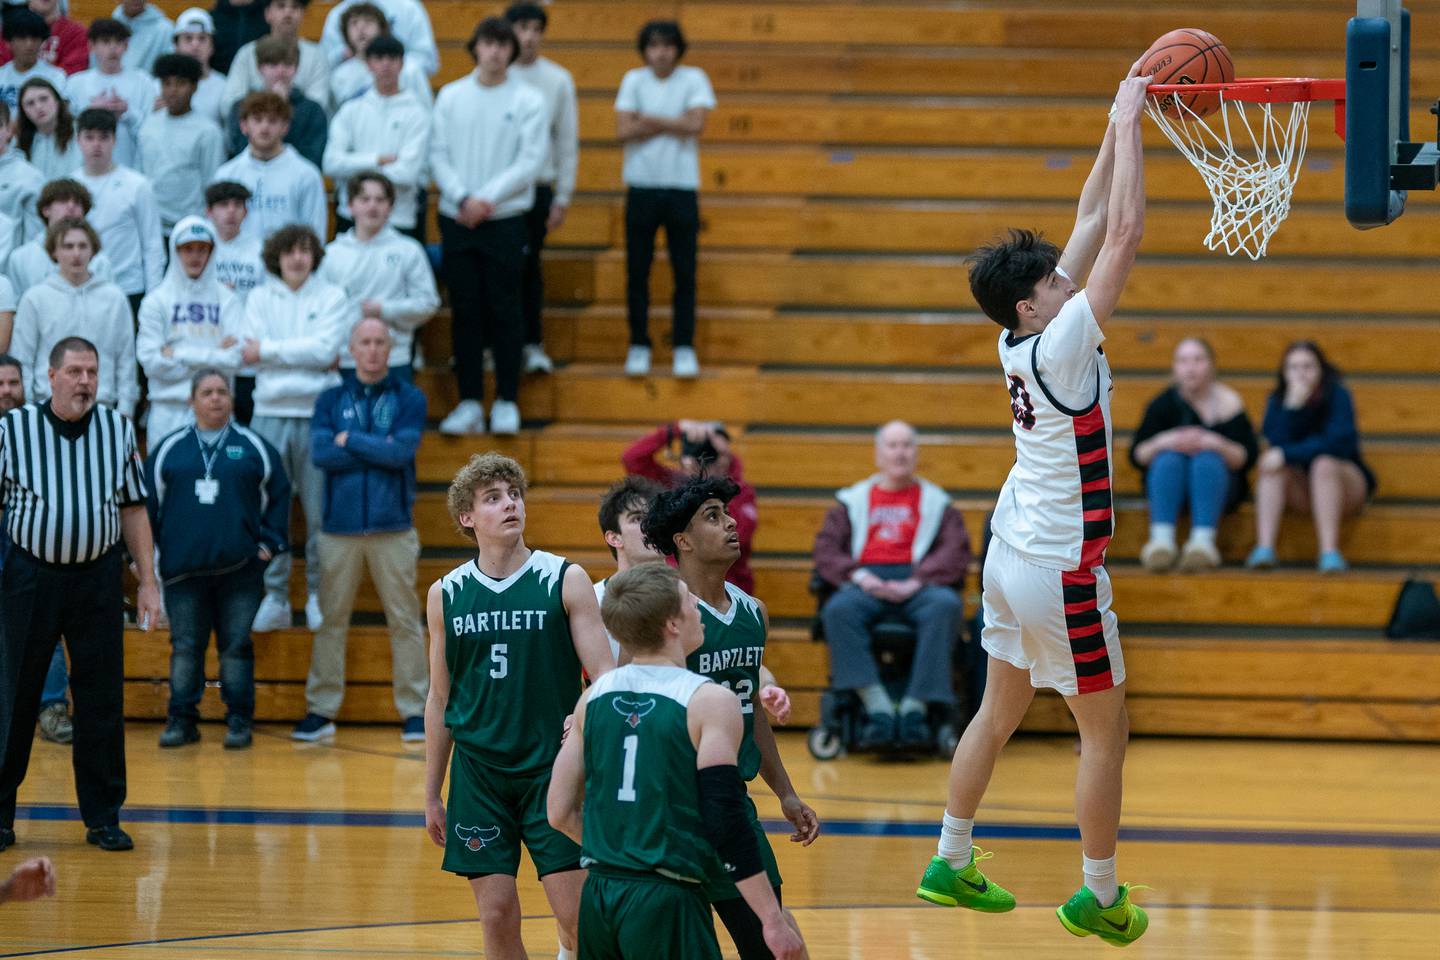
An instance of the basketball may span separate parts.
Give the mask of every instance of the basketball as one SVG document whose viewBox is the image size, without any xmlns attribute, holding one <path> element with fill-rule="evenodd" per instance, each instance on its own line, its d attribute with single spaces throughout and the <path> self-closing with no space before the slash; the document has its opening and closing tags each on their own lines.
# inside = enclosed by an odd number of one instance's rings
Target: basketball
<svg viewBox="0 0 1440 960">
<path fill-rule="evenodd" d="M 1142 58 L 1141 74 L 1152 77 L 1156 84 L 1201 84 L 1230 82 L 1235 79 L 1234 62 L 1226 46 L 1215 36 L 1203 30 L 1191 28 L 1182 28 L 1167 33 L 1154 42 Z M 1213 92 L 1203 92 L 1178 98 L 1183 104 L 1200 117 L 1208 116 L 1220 107 L 1220 95 Z M 1162 100 L 1161 109 L 1168 116 L 1179 120 L 1181 112 L 1173 95 Z"/>
</svg>

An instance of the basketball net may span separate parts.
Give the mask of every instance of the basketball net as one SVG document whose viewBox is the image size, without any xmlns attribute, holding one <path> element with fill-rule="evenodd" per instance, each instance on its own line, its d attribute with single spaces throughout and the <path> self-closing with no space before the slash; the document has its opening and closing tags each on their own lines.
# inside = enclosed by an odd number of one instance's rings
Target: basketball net
<svg viewBox="0 0 1440 960">
<path fill-rule="evenodd" d="M 1147 98 L 1147 114 L 1202 176 L 1214 205 L 1210 229 L 1203 243 L 1210 250 L 1222 249 L 1231 256 L 1242 251 L 1254 261 L 1265 255 L 1269 240 L 1290 212 L 1291 200 L 1307 147 L 1310 101 L 1259 103 L 1228 99 L 1222 91 L 1220 109 L 1203 119 L 1177 96 L 1168 99 L 1178 118 L 1163 113 L 1159 96 Z"/>
</svg>

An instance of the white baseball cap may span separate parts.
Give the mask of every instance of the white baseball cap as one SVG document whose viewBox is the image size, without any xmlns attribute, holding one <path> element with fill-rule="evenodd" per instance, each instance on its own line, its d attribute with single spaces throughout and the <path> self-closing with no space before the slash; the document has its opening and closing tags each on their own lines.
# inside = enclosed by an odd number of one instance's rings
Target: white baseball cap
<svg viewBox="0 0 1440 960">
<path fill-rule="evenodd" d="M 183 11 L 176 19 L 173 34 L 178 35 L 184 33 L 202 33 L 214 36 L 215 30 L 213 20 L 209 12 L 199 7 L 192 7 Z"/>
</svg>

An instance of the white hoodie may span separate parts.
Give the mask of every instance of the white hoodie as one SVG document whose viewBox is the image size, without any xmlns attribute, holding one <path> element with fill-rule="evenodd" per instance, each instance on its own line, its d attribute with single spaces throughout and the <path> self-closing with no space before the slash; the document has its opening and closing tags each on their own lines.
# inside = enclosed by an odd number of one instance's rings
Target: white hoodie
<svg viewBox="0 0 1440 960">
<path fill-rule="evenodd" d="M 419 103 L 411 92 L 403 90 L 386 98 L 372 89 L 358 98 L 346 103 L 331 122 L 323 157 L 323 172 L 337 183 L 338 214 L 349 219 L 347 180 L 362 171 L 381 170 L 396 186 L 396 199 L 390 222 L 400 229 L 413 228 L 422 214 L 418 204 L 418 191 L 427 181 L 428 150 L 431 132 L 429 103 Z M 382 167 L 376 162 L 382 154 L 393 154 L 397 160 Z"/>
<path fill-rule="evenodd" d="M 254 415 L 310 419 L 319 393 L 340 381 L 333 368 L 358 314 L 339 287 L 313 274 L 298 291 L 292 291 L 280 278 L 270 274 L 247 298 L 242 326 L 244 336 L 259 341 L 261 358 L 257 368 L 254 402 Z"/>
<path fill-rule="evenodd" d="M 165 263 L 164 241 L 159 211 L 152 188 L 145 176 L 128 167 L 117 164 L 100 176 L 90 176 L 82 166 L 71 174 L 72 178 L 83 184 L 91 193 L 92 205 L 88 219 L 101 238 L 102 250 L 108 252 L 115 271 L 115 283 L 127 294 L 143 293 L 159 284 L 164 275 Z"/>
<path fill-rule="evenodd" d="M 430 160 L 432 175 L 441 192 L 439 211 L 447 217 L 455 217 L 463 200 L 470 196 L 494 205 L 491 221 L 526 214 L 534 204 L 535 182 L 543 167 L 549 148 L 549 112 L 542 93 L 510 73 L 502 83 L 487 87 L 479 82 L 477 70 L 445 86 L 437 97 L 432 117 Z"/>
<path fill-rule="evenodd" d="M 146 295 L 139 308 L 139 331 L 136 342 L 136 356 L 148 379 L 148 396 L 152 403 L 186 404 L 190 397 L 191 378 L 200 368 L 215 367 L 229 373 L 240 367 L 240 342 L 243 307 L 237 296 L 218 281 L 213 250 L 217 240 L 213 229 L 205 218 L 192 216 L 180 220 L 171 236 L 169 267 L 161 284 Z M 213 251 L 199 278 L 189 279 L 176 251 L 181 243 L 208 242 Z M 220 345 L 226 337 L 234 337 L 237 343 L 227 348 Z M 172 353 L 167 357 L 163 352 L 167 346 Z"/>
<path fill-rule="evenodd" d="M 31 402 L 44 402 L 51 394 L 47 376 L 50 352 L 56 343 L 69 336 L 81 336 L 94 344 L 99 354 L 99 380 L 96 401 L 113 407 L 127 417 L 133 416 L 139 396 L 132 317 L 126 296 L 117 285 L 93 277 L 77 288 L 57 273 L 26 292 L 21 298 L 15 319 L 10 351 L 31 375 L 27 395 Z"/>
<path fill-rule="evenodd" d="M 97 67 L 69 76 L 63 91 L 70 103 L 72 113 L 76 118 L 100 94 L 115 94 L 126 101 L 127 110 L 119 116 L 113 157 L 114 163 L 133 167 L 138 149 L 138 136 L 141 125 L 153 110 L 160 91 L 159 82 L 147 72 L 126 68 L 116 74 L 105 74 Z"/>
<path fill-rule="evenodd" d="M 359 322 L 363 300 L 380 300 L 382 318 L 390 328 L 393 340 L 389 366 L 407 366 L 411 363 L 413 333 L 431 318 L 440 305 L 433 269 L 424 248 L 415 240 L 387 226 L 367 243 L 359 239 L 354 230 L 343 233 L 327 246 L 320 272 L 325 279 L 341 287 L 348 296 L 352 310 L 352 321 Z M 353 368 L 354 362 L 348 353 L 342 356 L 341 367 Z"/>
<path fill-rule="evenodd" d="M 248 148 L 220 166 L 211 182 L 230 180 L 244 184 L 252 195 L 248 203 L 248 213 L 241 227 L 242 233 L 264 240 L 283 226 L 296 222 L 311 226 L 322 240 L 327 235 L 328 213 L 323 177 L 318 169 L 291 146 L 285 145 L 280 153 L 270 160 L 256 159 Z"/>
<path fill-rule="evenodd" d="M 60 269 L 45 248 L 43 238 L 38 238 L 17 248 L 11 253 L 6 270 L 7 277 L 15 289 L 18 297 L 29 289 L 42 283 L 49 277 L 57 274 Z M 107 255 L 103 251 L 93 256 L 88 269 L 94 279 L 115 283 L 113 267 Z"/>
<path fill-rule="evenodd" d="M 44 226 L 34 205 L 45 182 L 45 176 L 27 161 L 24 156 L 12 142 L 11 148 L 0 150 L 0 211 L 18 224 L 18 231 L 14 238 L 16 245 L 44 234 Z"/>
</svg>

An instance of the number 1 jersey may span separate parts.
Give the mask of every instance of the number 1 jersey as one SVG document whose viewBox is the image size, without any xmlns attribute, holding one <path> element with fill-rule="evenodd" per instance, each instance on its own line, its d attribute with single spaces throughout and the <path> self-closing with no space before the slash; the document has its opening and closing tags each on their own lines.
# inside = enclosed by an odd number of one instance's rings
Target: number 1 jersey
<svg viewBox="0 0 1440 960">
<path fill-rule="evenodd" d="M 487 765 L 502 772 L 521 774 L 548 770 L 559 750 L 564 719 L 572 710 L 581 690 L 581 671 L 562 598 L 562 582 L 569 563 L 564 558 L 538 550 L 511 576 L 497 581 L 482 573 L 473 558 L 441 579 L 447 663 L 450 675 L 450 692 L 444 720 L 458 746 Z"/>
</svg>

